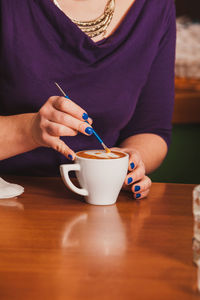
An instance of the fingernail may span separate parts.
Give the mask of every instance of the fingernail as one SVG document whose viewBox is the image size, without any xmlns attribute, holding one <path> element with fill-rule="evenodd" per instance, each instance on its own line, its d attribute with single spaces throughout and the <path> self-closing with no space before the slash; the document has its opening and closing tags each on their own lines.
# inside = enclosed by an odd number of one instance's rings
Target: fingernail
<svg viewBox="0 0 200 300">
<path fill-rule="evenodd" d="M 85 130 L 86 133 L 90 135 L 93 134 L 93 129 L 91 127 L 87 127 Z"/>
<path fill-rule="evenodd" d="M 137 194 L 136 195 L 136 199 L 140 198 L 141 196 L 141 194 L 139 193 Z"/>
<path fill-rule="evenodd" d="M 89 117 L 87 113 L 83 113 L 82 118 L 85 120 L 87 120 Z"/>
<path fill-rule="evenodd" d="M 73 156 L 70 154 L 69 153 L 68 158 L 71 160 L 73 160 Z"/>
<path fill-rule="evenodd" d="M 135 165 L 132 161 L 130 164 L 131 169 L 134 169 Z"/>
<path fill-rule="evenodd" d="M 135 188 L 135 192 L 140 191 L 140 186 L 136 185 Z"/>
<path fill-rule="evenodd" d="M 133 180 L 130 176 L 128 179 L 128 184 L 132 183 L 133 181 Z"/>
</svg>

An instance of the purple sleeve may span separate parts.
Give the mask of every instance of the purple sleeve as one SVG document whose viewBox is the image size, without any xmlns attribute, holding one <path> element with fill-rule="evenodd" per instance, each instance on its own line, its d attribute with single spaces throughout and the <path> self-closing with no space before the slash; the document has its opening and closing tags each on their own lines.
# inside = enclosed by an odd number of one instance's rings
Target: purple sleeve
<svg viewBox="0 0 200 300">
<path fill-rule="evenodd" d="M 174 74 L 176 33 L 176 26 L 175 9 L 174 7 L 168 19 L 167 27 L 159 43 L 157 54 L 152 64 L 146 83 L 142 90 L 133 116 L 126 126 L 120 133 L 119 144 L 125 139 L 133 135 L 144 133 L 151 133 L 156 134 L 163 138 L 169 147 L 171 136 L 172 124 L 171 124 L 174 102 Z"/>
</svg>

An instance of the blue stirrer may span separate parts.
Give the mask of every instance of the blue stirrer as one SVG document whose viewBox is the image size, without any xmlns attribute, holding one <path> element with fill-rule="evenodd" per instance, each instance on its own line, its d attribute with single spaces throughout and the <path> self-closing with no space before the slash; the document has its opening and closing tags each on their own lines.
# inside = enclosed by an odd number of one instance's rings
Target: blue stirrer
<svg viewBox="0 0 200 300">
<path fill-rule="evenodd" d="M 109 148 L 104 144 L 102 140 L 99 136 L 95 131 L 92 127 L 92 129 L 93 133 L 97 139 L 101 144 L 104 149 L 107 153 L 111 152 Z M 55 84 L 61 92 L 65 98 L 69 99 L 70 100 L 69 96 L 64 92 L 57 82 L 55 82 Z M 89 124 L 89 123 L 86 119 L 85 122 Z"/>
</svg>

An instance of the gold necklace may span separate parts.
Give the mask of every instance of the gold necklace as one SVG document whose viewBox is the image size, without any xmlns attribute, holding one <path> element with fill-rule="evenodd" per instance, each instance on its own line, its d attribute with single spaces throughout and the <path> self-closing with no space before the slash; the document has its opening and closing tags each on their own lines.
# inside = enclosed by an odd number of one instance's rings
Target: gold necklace
<svg viewBox="0 0 200 300">
<path fill-rule="evenodd" d="M 102 34 L 104 36 L 106 33 L 106 31 L 113 17 L 114 12 L 115 8 L 115 0 L 108 0 L 104 11 L 102 15 L 95 19 L 91 21 L 80 21 L 73 19 L 71 19 L 73 23 L 74 23 L 85 33 L 91 38 L 98 36 Z M 54 4 L 58 6 L 61 10 L 61 8 L 58 3 L 57 0 L 53 0 Z"/>
</svg>

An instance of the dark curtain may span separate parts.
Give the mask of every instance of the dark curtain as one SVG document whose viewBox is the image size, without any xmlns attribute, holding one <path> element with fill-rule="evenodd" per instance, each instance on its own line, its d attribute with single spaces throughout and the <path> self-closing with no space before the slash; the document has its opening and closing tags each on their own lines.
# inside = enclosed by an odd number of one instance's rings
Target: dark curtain
<svg viewBox="0 0 200 300">
<path fill-rule="evenodd" d="M 187 16 L 193 20 L 194 21 L 200 21 L 200 0 L 175 0 L 177 13 L 177 16 Z"/>
</svg>

